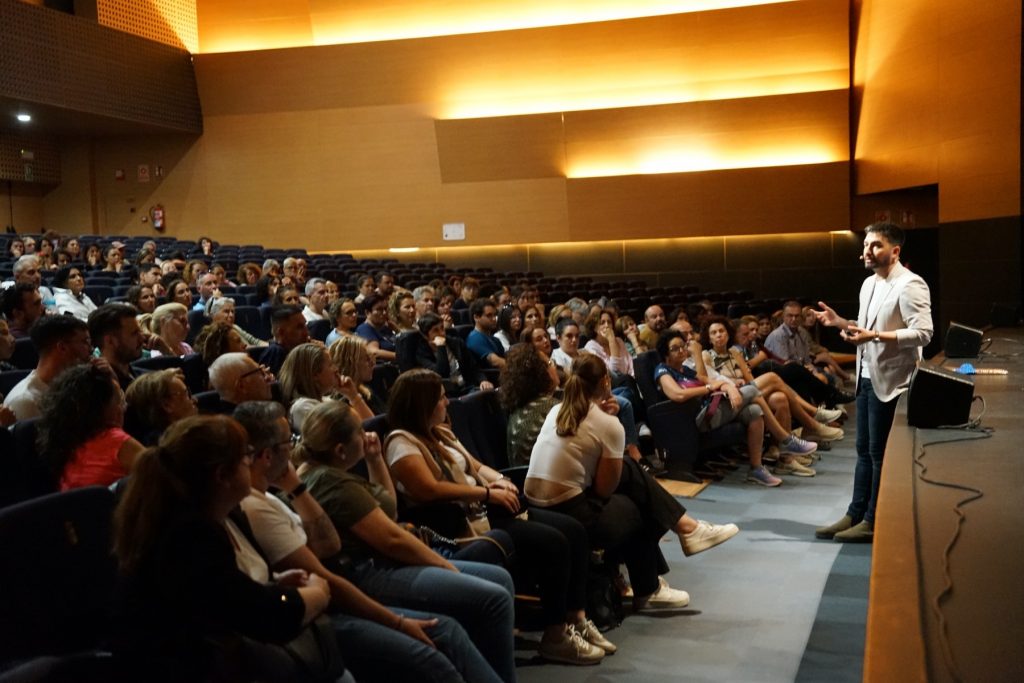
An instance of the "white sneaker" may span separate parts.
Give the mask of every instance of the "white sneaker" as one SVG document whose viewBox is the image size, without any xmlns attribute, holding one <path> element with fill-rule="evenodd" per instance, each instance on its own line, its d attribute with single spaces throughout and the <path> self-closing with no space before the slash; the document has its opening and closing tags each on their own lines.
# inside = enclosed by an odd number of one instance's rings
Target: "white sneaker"
<svg viewBox="0 0 1024 683">
<path fill-rule="evenodd" d="M 826 424 L 839 419 L 843 416 L 843 412 L 838 409 L 830 409 L 824 406 L 819 406 L 814 416 L 815 420 L 821 423 Z"/>
<path fill-rule="evenodd" d="M 566 625 L 558 640 L 546 640 L 542 638 L 539 648 L 539 653 L 545 660 L 575 665 L 591 665 L 599 663 L 605 656 L 605 650 L 588 642 L 570 625 Z"/>
<path fill-rule="evenodd" d="M 653 435 L 648 425 L 644 423 L 640 423 L 638 426 L 638 437 L 649 437 Z"/>
<path fill-rule="evenodd" d="M 613 654 L 617 651 L 617 646 L 607 639 L 599 630 L 592 620 L 586 619 L 575 624 L 574 628 L 579 635 L 588 643 L 603 650 L 607 656 Z"/>
<path fill-rule="evenodd" d="M 787 474 L 802 477 L 815 477 L 816 471 L 799 463 L 794 457 L 787 461 L 779 460 L 773 469 L 773 473 L 777 475 Z"/>
<path fill-rule="evenodd" d="M 653 594 L 645 597 L 634 596 L 634 611 L 676 608 L 681 608 L 689 605 L 690 595 L 685 591 L 671 588 L 663 577 L 659 577 L 659 590 Z"/>
<path fill-rule="evenodd" d="M 726 541 L 736 535 L 740 529 L 734 524 L 717 525 L 698 519 L 696 528 L 692 531 L 681 536 L 682 549 L 687 557 L 711 548 Z"/>
</svg>

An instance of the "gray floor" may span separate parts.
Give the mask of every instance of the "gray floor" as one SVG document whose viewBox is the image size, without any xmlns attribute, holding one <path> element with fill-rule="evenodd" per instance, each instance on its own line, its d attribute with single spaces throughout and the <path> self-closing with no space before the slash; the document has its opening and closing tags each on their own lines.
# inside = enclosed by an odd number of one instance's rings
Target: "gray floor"
<svg viewBox="0 0 1024 683">
<path fill-rule="evenodd" d="M 854 456 L 852 419 L 845 440 L 835 443 L 816 466 L 818 477 L 806 479 L 785 476 L 783 486 L 775 490 L 744 483 L 745 467 L 709 487 L 697 498 L 684 501 L 692 515 L 714 522 L 736 522 L 742 532 L 723 546 L 686 559 L 673 535 L 666 536 L 662 547 L 672 570 L 667 577 L 671 585 L 691 593 L 690 607 L 669 613 L 628 616 L 623 625 L 606 634 L 621 649 L 595 667 L 574 667 L 539 663 L 527 644 L 517 652 L 521 683 L 717 681 L 860 681 L 870 565 L 870 546 L 850 546 L 813 539 L 813 527 L 842 517 L 850 496 Z M 539 638 L 539 634 L 527 633 L 524 638 Z"/>
</svg>

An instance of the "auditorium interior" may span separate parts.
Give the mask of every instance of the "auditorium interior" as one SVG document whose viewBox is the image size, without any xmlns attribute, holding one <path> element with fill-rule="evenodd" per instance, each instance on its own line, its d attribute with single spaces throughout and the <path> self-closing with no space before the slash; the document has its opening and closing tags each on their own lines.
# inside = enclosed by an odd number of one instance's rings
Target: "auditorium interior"
<svg viewBox="0 0 1024 683">
<path fill-rule="evenodd" d="M 620 651 L 597 667 L 538 666 L 529 652 L 516 651 L 520 681 L 1019 681 L 1024 674 L 1022 512 L 1020 320 L 1024 275 L 1021 2 L 1011 0 L 277 0 L 0 0 L 0 241 L 52 231 L 99 242 L 148 240 L 179 249 L 207 235 L 221 245 L 256 245 L 267 255 L 303 253 L 322 274 L 341 278 L 378 266 L 407 274 L 410 282 L 456 272 L 512 284 L 524 278 L 539 283 L 549 306 L 561 295 L 624 297 L 638 321 L 652 297 L 709 298 L 732 317 L 796 298 L 856 313 L 864 227 L 876 221 L 894 222 L 908 232 L 902 260 L 930 285 L 935 335 L 924 356 L 944 365 L 944 334 L 952 321 L 984 331 L 990 345 L 973 362 L 1010 370 L 1006 377 L 977 376 L 974 393 L 986 395 L 991 440 L 975 446 L 908 425 L 902 407 L 890 442 L 878 525 L 892 526 L 871 548 L 813 542 L 813 520 L 843 513 L 853 466 L 853 430 L 822 459 L 823 474 L 782 491 L 758 490 L 726 477 L 684 504 L 709 519 L 741 525 L 737 545 L 687 561 L 674 546 L 665 555 L 695 603 L 679 616 L 631 617 L 614 632 Z M 935 458 L 932 476 L 984 494 L 971 503 L 922 483 L 922 453 Z"/>
</svg>

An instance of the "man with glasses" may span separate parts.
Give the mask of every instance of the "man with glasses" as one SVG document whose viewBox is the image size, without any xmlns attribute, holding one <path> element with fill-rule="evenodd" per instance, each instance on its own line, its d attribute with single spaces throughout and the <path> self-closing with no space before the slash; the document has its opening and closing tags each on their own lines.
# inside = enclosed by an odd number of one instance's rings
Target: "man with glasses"
<svg viewBox="0 0 1024 683">
<path fill-rule="evenodd" d="M 222 354 L 209 368 L 210 384 L 220 395 L 221 403 L 216 412 L 223 414 L 232 413 L 237 406 L 247 401 L 268 401 L 272 399 L 271 386 L 274 381 L 274 375 L 267 367 L 256 363 L 248 354 L 240 352 Z"/>
<path fill-rule="evenodd" d="M 395 359 L 395 337 L 394 330 L 389 326 L 387 311 L 387 299 L 380 295 L 369 295 L 364 301 L 366 320 L 356 328 L 356 334 L 367 341 L 367 350 L 375 359 L 380 360 L 390 361 Z"/>
</svg>

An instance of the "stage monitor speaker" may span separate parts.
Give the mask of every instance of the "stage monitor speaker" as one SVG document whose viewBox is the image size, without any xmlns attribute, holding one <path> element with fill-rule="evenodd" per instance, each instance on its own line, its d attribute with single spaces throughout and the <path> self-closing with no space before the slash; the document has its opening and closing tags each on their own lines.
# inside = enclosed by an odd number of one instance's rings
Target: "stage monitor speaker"
<svg viewBox="0 0 1024 683">
<path fill-rule="evenodd" d="M 907 417 L 909 425 L 921 428 L 962 425 L 970 420 L 970 410 L 974 395 L 974 383 L 970 378 L 944 369 L 940 367 L 919 362 L 912 376 L 907 398 Z"/>
<path fill-rule="evenodd" d="M 954 322 L 951 322 L 946 334 L 944 348 L 946 358 L 976 358 L 979 354 L 983 335 L 983 331 Z"/>
</svg>

